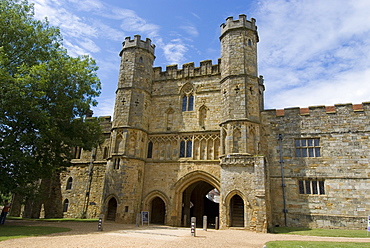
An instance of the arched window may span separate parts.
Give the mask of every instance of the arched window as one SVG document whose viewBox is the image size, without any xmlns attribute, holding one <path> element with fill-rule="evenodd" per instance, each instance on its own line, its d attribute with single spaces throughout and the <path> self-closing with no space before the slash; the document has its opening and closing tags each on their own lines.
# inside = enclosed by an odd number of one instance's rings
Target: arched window
<svg viewBox="0 0 370 248">
<path fill-rule="evenodd" d="M 185 141 L 184 140 L 180 142 L 180 158 L 185 157 L 192 157 L 192 141 L 189 140 Z"/>
<path fill-rule="evenodd" d="M 194 97 L 191 93 L 190 95 L 185 95 L 183 96 L 182 109 L 183 113 L 185 111 L 193 111 L 194 107 Z"/>
<path fill-rule="evenodd" d="M 67 212 L 68 210 L 69 204 L 69 200 L 67 199 L 65 199 L 63 203 L 63 212 Z"/>
<path fill-rule="evenodd" d="M 152 158 L 153 144 L 151 140 L 148 144 L 148 147 L 147 158 Z"/>
<path fill-rule="evenodd" d="M 252 46 L 252 43 L 250 39 L 248 39 L 248 46 Z"/>
<path fill-rule="evenodd" d="M 194 93 L 193 86 L 193 85 L 189 83 L 188 83 L 184 85 L 181 91 L 182 97 L 182 110 L 183 112 L 188 111 L 193 111 L 194 109 L 194 98 L 193 91 Z"/>
<path fill-rule="evenodd" d="M 69 177 L 67 181 L 66 188 L 66 190 L 71 190 L 73 182 L 73 178 L 71 177 Z"/>
</svg>

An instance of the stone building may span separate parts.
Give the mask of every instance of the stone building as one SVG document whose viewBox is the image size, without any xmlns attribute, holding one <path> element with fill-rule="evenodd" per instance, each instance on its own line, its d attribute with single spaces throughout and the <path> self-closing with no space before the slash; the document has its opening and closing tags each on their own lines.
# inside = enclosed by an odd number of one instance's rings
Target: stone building
<svg viewBox="0 0 370 248">
<path fill-rule="evenodd" d="M 370 103 L 336 105 L 332 107 L 323 106 L 277 110 L 264 110 L 264 82 L 257 70 L 257 44 L 259 40 L 255 19 L 247 20 L 245 15 L 240 15 L 236 21 L 230 16 L 221 27 L 221 57 L 216 65 L 209 60 L 201 61 L 198 68 L 192 63 L 184 64 L 180 70 L 176 65 L 168 65 L 165 70 L 153 66 L 155 48 L 150 39 L 142 40 L 140 36 L 126 38 L 120 53 L 121 61 L 113 118 L 105 117 L 103 123 L 105 142 L 91 152 L 76 148 L 71 167 L 61 175 L 60 209 L 65 217 L 82 217 L 94 218 L 103 213 L 106 219 L 122 223 L 135 223 L 138 213 L 148 210 L 150 222 L 176 226 L 189 226 L 190 217 L 196 216 L 199 224 L 205 214 L 212 225 L 218 216 L 220 228 L 237 227 L 263 232 L 270 226 L 281 225 L 326 228 L 365 228 L 370 208 L 368 193 L 370 189 L 370 146 L 369 137 Z M 213 201 L 210 192 L 219 196 L 219 201 Z"/>
</svg>

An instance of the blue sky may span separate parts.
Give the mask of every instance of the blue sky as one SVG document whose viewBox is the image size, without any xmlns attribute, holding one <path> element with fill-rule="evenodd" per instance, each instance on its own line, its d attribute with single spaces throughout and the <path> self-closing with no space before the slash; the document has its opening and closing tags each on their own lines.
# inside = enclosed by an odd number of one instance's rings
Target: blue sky
<svg viewBox="0 0 370 248">
<path fill-rule="evenodd" d="M 352 103 L 356 104 L 370 101 L 370 1 L 366 0 L 233 0 L 226 1 L 214 0 L 186 0 L 180 1 L 172 0 L 142 0 L 138 1 L 118 0 L 28 0 L 35 5 L 35 16 L 40 19 L 47 17 L 51 25 L 60 27 L 64 40 L 64 44 L 71 56 L 87 54 L 96 60 L 99 67 L 98 74 L 102 83 L 102 91 L 98 107 L 94 108 L 94 116 L 113 115 L 113 110 L 120 58 L 118 55 L 125 37 L 139 34 L 145 40 L 148 36 L 156 46 L 154 66 L 161 66 L 163 71 L 167 65 L 178 64 L 180 69 L 183 63 L 194 62 L 197 67 L 200 61 L 211 59 L 215 65 L 220 56 L 219 27 L 230 15 L 237 19 L 240 14 L 246 14 L 248 19 L 256 18 L 260 40 L 258 47 L 259 74 L 264 76 L 266 89 L 265 94 L 265 109 L 271 109 Z"/>
</svg>

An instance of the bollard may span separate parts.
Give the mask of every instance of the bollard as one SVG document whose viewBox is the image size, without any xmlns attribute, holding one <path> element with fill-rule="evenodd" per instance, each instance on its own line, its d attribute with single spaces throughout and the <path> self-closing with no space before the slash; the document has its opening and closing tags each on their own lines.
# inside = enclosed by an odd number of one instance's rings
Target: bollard
<svg viewBox="0 0 370 248">
<path fill-rule="evenodd" d="M 191 236 L 195 237 L 196 235 L 196 217 L 191 217 Z"/>
<path fill-rule="evenodd" d="M 100 214 L 98 222 L 98 231 L 103 231 L 103 226 L 104 214 Z"/>
<path fill-rule="evenodd" d="M 203 216 L 203 230 L 206 231 L 207 231 L 207 216 Z"/>
<path fill-rule="evenodd" d="M 219 225 L 218 220 L 219 219 L 217 215 L 215 218 L 215 229 L 218 230 L 219 229 Z"/>
<path fill-rule="evenodd" d="M 140 215 L 141 217 L 140 213 L 137 213 L 136 218 L 136 225 L 134 226 L 139 227 L 140 221 Z"/>
</svg>

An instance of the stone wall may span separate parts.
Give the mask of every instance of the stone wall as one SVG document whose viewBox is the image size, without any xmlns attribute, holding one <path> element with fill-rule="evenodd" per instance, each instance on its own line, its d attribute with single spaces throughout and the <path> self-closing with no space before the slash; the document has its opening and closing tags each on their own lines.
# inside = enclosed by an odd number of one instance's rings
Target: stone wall
<svg viewBox="0 0 370 248">
<path fill-rule="evenodd" d="M 369 118 L 370 102 L 357 105 L 347 104 L 340 104 L 330 107 L 320 106 L 303 109 L 295 108 L 280 110 L 269 110 L 263 112 L 263 119 L 265 135 L 267 142 L 265 149 L 269 162 L 269 166 L 272 219 L 272 225 L 283 225 L 283 198 L 281 184 L 281 169 L 279 161 L 279 147 L 278 134 L 282 135 L 282 153 L 286 187 L 287 219 L 288 226 L 301 226 L 327 228 L 350 228 L 361 229 L 365 227 L 364 221 L 370 208 L 370 202 L 366 200 L 370 189 L 369 169 L 370 145 L 369 137 L 370 133 Z M 312 138 L 319 139 L 320 157 L 296 157 L 295 140 L 303 138 Z M 318 181 L 323 181 L 325 193 L 308 194 L 300 192 L 299 185 L 299 180 L 303 181 L 307 180 L 314 184 Z"/>
</svg>

